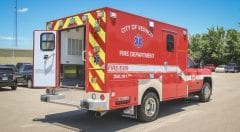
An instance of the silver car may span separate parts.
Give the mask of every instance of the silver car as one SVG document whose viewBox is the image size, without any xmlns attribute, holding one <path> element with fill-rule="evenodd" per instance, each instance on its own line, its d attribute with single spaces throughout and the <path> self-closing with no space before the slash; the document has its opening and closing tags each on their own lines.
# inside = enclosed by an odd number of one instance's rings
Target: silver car
<svg viewBox="0 0 240 132">
<path fill-rule="evenodd" d="M 215 72 L 221 73 L 225 73 L 226 71 L 226 65 L 218 65 L 215 70 Z"/>
</svg>

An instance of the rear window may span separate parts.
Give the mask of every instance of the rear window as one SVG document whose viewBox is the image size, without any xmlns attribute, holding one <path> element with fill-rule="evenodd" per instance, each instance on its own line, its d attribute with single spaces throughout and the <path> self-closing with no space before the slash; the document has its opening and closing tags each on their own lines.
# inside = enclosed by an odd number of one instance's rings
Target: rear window
<svg viewBox="0 0 240 132">
<path fill-rule="evenodd" d="M 40 37 L 40 49 L 43 51 L 51 51 L 55 49 L 55 34 L 53 33 L 42 33 Z"/>
<path fill-rule="evenodd" d="M 19 72 L 21 72 L 32 71 L 33 66 L 31 65 L 23 65 L 19 68 Z"/>
</svg>

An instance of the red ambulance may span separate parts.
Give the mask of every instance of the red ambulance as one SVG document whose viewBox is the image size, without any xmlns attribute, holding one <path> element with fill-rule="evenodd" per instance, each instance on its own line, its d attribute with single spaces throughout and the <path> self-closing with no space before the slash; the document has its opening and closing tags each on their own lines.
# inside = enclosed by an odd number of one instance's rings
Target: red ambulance
<svg viewBox="0 0 240 132">
<path fill-rule="evenodd" d="M 43 87 L 47 88 L 47 93 L 41 96 L 42 101 L 50 101 L 58 98 L 59 95 L 55 93 L 56 90 L 66 86 L 70 87 L 75 86 L 80 87 L 84 87 L 86 97 L 79 101 L 79 108 L 95 112 L 98 117 L 111 110 L 122 109 L 125 115 L 133 116 L 145 122 L 154 121 L 158 116 L 160 106 L 160 102 L 182 98 L 187 98 L 190 94 L 199 95 L 200 101 L 205 102 L 209 101 L 212 93 L 212 84 L 211 71 L 198 66 L 192 59 L 188 57 L 188 34 L 187 29 L 154 20 L 115 9 L 106 7 L 94 10 L 54 20 L 47 22 L 46 30 L 38 30 L 34 31 L 34 60 L 33 87 Z"/>
</svg>

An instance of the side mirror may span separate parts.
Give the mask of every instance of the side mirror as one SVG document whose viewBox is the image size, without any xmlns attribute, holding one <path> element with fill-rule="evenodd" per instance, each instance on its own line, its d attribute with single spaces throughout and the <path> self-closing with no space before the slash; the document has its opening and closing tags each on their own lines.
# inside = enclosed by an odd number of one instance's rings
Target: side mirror
<svg viewBox="0 0 240 132">
<path fill-rule="evenodd" d="M 199 67 L 199 68 L 203 69 L 201 68 L 204 68 L 204 60 L 200 60 Z"/>
<path fill-rule="evenodd" d="M 199 62 L 198 64 L 197 62 L 194 66 L 194 68 L 199 68 L 200 66 Z"/>
</svg>

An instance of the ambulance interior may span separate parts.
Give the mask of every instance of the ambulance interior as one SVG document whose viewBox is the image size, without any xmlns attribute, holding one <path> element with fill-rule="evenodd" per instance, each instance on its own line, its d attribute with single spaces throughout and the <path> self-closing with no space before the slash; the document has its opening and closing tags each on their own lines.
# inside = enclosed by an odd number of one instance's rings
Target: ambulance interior
<svg viewBox="0 0 240 132">
<path fill-rule="evenodd" d="M 85 45 L 85 27 L 78 27 L 72 29 L 62 30 L 60 33 L 61 40 L 60 45 L 61 52 L 60 57 L 60 61 L 61 67 L 60 71 L 61 75 L 61 80 L 60 85 L 63 87 L 71 86 L 78 87 L 84 87 L 85 77 L 84 79 L 85 71 L 84 53 Z"/>
</svg>

